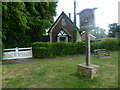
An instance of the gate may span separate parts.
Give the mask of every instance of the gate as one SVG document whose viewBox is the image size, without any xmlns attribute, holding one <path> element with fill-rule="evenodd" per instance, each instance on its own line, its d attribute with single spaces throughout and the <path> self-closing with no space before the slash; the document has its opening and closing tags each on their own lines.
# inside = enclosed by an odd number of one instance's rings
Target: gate
<svg viewBox="0 0 120 90">
<path fill-rule="evenodd" d="M 15 47 L 17 48 L 9 49 L 3 49 L 4 53 L 3 51 L 3 60 L 16 59 L 28 58 L 32 58 L 32 47 L 26 48 L 21 48 Z"/>
</svg>

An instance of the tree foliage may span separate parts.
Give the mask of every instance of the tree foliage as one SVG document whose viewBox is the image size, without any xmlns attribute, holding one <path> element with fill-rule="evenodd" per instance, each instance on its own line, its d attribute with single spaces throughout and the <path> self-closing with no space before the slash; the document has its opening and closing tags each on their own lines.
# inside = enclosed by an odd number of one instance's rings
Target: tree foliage
<svg viewBox="0 0 120 90">
<path fill-rule="evenodd" d="M 6 48 L 16 47 L 23 47 L 31 45 L 29 44 L 36 41 L 40 41 L 42 36 L 45 32 L 45 29 L 49 28 L 53 22 L 53 18 L 56 14 L 55 9 L 56 11 L 56 5 L 58 5 L 54 2 L 6 2 L 2 3 L 2 15 L 3 23 L 2 21 L 3 33 L 3 43 Z"/>
<path fill-rule="evenodd" d="M 105 30 L 105 29 L 98 27 L 96 27 L 93 31 L 89 32 L 97 38 L 97 39 L 101 38 L 105 38 L 106 37 Z"/>
<path fill-rule="evenodd" d="M 116 23 L 112 23 L 114 24 L 109 24 L 109 31 L 108 36 L 111 37 L 115 37 L 115 33 L 118 32 L 120 32 L 120 26 Z"/>
<path fill-rule="evenodd" d="M 77 28 L 74 24 L 73 29 L 73 42 L 76 42 L 77 36 Z"/>
</svg>

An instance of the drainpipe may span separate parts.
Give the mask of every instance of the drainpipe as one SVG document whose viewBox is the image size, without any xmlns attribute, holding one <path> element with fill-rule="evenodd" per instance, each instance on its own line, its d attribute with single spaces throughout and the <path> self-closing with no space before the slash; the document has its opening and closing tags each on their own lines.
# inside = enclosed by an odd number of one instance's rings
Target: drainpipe
<svg viewBox="0 0 120 90">
<path fill-rule="evenodd" d="M 52 43 L 52 32 L 50 30 L 50 43 Z"/>
</svg>

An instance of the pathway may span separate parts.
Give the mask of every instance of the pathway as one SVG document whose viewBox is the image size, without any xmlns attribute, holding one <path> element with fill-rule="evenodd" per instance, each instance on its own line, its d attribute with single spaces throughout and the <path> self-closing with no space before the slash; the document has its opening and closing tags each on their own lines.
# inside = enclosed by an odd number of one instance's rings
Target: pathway
<svg viewBox="0 0 120 90">
<path fill-rule="evenodd" d="M 12 60 L 8 60 L 0 61 L 0 65 L 14 64 L 22 63 L 33 62 L 37 62 L 46 61 L 57 60 L 62 59 L 71 58 L 84 56 L 86 55 L 74 55 L 76 56 L 71 56 L 59 57 L 55 58 L 43 59 L 33 59 L 35 58 L 29 59 L 24 59 Z M 120 51 L 112 51 L 115 52 L 120 52 Z M 93 55 L 93 54 L 92 53 L 92 55 Z"/>
<path fill-rule="evenodd" d="M 0 65 L 13 64 L 24 63 L 31 62 L 35 62 L 46 61 L 57 60 L 62 59 L 71 58 L 84 56 L 86 55 L 77 55 L 75 56 L 68 56 L 55 58 L 43 59 L 34 59 L 32 58 L 28 59 L 24 59 L 10 60 L 5 60 L 0 62 Z"/>
</svg>

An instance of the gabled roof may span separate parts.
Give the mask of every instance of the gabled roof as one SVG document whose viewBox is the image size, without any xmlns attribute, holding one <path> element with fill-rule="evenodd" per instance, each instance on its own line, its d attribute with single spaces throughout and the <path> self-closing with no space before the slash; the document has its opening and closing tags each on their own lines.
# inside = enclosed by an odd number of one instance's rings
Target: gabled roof
<svg viewBox="0 0 120 90">
<path fill-rule="evenodd" d="M 91 37 L 96 38 L 94 35 L 90 34 Z"/>
<path fill-rule="evenodd" d="M 67 16 L 67 19 L 72 23 L 70 24 L 74 24 L 68 16 L 63 12 L 62 12 L 55 22 L 53 24 L 51 27 L 48 31 L 48 34 L 52 28 L 53 28 L 55 24 L 57 24 L 60 19 L 62 16 L 63 14 L 66 18 Z M 78 26 L 77 28 L 76 26 L 77 30 L 79 30 Z"/>
<path fill-rule="evenodd" d="M 94 35 L 90 34 L 91 37 L 96 38 Z M 81 32 L 81 35 L 85 34 L 85 30 L 82 34 Z"/>
</svg>

